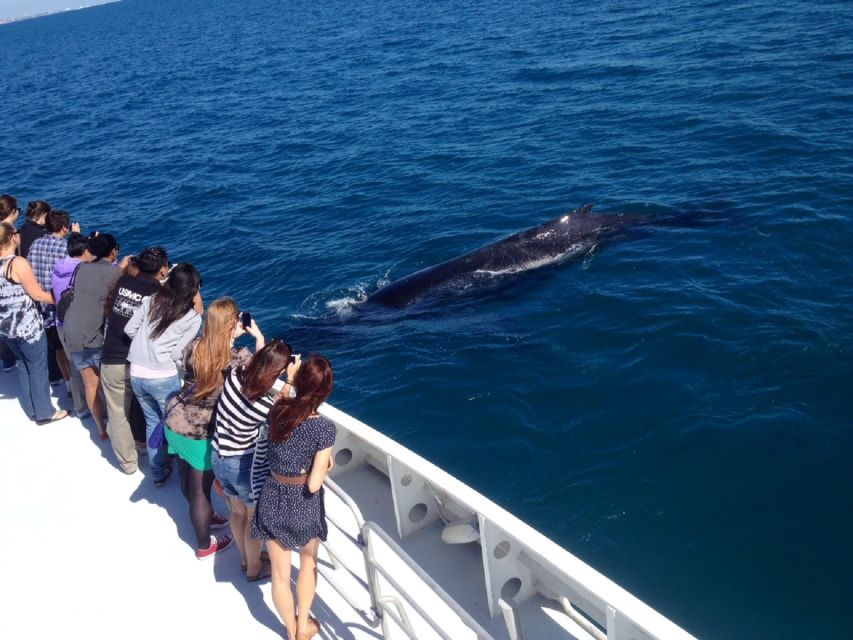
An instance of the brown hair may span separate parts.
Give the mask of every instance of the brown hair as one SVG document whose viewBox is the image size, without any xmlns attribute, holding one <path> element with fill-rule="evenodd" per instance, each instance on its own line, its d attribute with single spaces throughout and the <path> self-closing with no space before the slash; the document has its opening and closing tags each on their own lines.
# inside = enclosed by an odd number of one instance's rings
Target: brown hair
<svg viewBox="0 0 853 640">
<path fill-rule="evenodd" d="M 331 364 L 328 359 L 320 355 L 311 355 L 306 361 L 302 363 L 294 377 L 293 383 L 296 389 L 296 396 L 292 398 L 279 398 L 271 410 L 268 416 L 270 427 L 270 439 L 274 442 L 280 442 L 287 439 L 297 427 L 309 417 L 329 397 L 334 385 L 334 378 Z"/>
<path fill-rule="evenodd" d="M 18 208 L 16 197 L 6 194 L 0 195 L 0 220 L 4 220 L 11 215 L 14 210 Z"/>
<path fill-rule="evenodd" d="M 17 232 L 14 226 L 6 222 L 0 222 L 0 247 L 5 247 L 11 242 L 13 237 Z"/>
<path fill-rule="evenodd" d="M 44 215 L 45 215 L 51 211 L 51 207 L 46 201 L 40 200 L 29 201 L 26 211 L 26 219 L 34 220 Z"/>
<path fill-rule="evenodd" d="M 238 316 L 238 310 L 235 301 L 228 296 L 215 300 L 206 311 L 202 335 L 194 348 L 192 365 L 195 375 L 195 390 L 192 396 L 193 400 L 201 400 L 223 385 L 223 372 L 231 362 L 231 349 L 233 333 Z"/>
<path fill-rule="evenodd" d="M 241 386 L 241 391 L 248 401 L 254 402 L 271 389 L 279 375 L 285 370 L 292 354 L 291 346 L 279 340 L 272 340 L 256 353 L 246 367 L 237 371 Z"/>
<path fill-rule="evenodd" d="M 58 210 L 52 210 L 47 213 L 45 220 L 45 227 L 49 233 L 55 233 L 60 231 L 64 228 L 69 227 L 69 215 L 66 211 Z"/>
</svg>

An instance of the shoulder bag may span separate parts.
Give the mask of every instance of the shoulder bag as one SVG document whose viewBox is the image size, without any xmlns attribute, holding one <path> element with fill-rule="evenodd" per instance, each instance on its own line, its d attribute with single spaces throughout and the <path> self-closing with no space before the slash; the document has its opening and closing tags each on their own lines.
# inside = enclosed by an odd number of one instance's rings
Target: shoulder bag
<svg viewBox="0 0 853 640">
<path fill-rule="evenodd" d="M 64 322 L 69 308 L 73 300 L 74 292 L 74 286 L 77 273 L 80 267 L 84 263 L 80 262 L 75 268 L 69 283 L 69 285 L 62 293 L 56 305 L 56 315 L 60 322 Z"/>
<path fill-rule="evenodd" d="M 192 393 L 196 384 L 192 384 L 178 395 L 177 402 L 166 410 L 163 416 L 157 424 L 148 439 L 148 446 L 154 449 L 160 449 L 165 443 L 165 426 L 168 416 L 177 404 L 183 403 Z"/>
</svg>

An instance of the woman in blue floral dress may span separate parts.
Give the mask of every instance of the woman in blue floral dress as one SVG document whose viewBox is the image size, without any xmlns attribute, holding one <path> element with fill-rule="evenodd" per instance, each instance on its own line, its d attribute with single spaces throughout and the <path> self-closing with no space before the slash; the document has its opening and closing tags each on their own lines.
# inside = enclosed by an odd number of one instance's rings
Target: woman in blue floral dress
<svg viewBox="0 0 853 640">
<path fill-rule="evenodd" d="M 292 380 L 296 396 L 279 398 L 269 414 L 270 437 L 269 452 L 270 473 L 261 491 L 253 521 L 252 536 L 269 542 L 267 546 L 272 565 L 273 599 L 291 640 L 307 640 L 319 631 L 319 623 L 308 614 L 315 595 L 317 579 L 317 554 L 320 541 L 326 541 L 327 525 L 325 516 L 323 482 L 332 465 L 331 455 L 336 433 L 335 423 L 316 412 L 332 391 L 334 382 L 331 364 L 323 356 L 313 355 L 300 365 Z M 291 550 L 299 548 L 300 567 L 296 585 L 297 615 L 290 586 Z"/>
</svg>

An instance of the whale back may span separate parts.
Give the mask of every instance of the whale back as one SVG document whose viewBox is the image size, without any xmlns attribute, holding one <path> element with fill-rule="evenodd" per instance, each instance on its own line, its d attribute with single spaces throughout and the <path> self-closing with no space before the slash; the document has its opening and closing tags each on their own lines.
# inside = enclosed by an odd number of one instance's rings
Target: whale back
<svg viewBox="0 0 853 640">
<path fill-rule="evenodd" d="M 545 265 L 571 255 L 588 253 L 602 237 L 627 226 L 642 224 L 647 217 L 633 214 L 613 214 L 591 215 L 592 205 L 588 204 L 539 225 L 516 233 L 466 254 L 420 270 L 393 282 L 375 292 L 367 298 L 367 302 L 396 307 L 405 306 L 430 291 L 453 282 L 467 280 L 479 275 L 515 273 Z"/>
</svg>

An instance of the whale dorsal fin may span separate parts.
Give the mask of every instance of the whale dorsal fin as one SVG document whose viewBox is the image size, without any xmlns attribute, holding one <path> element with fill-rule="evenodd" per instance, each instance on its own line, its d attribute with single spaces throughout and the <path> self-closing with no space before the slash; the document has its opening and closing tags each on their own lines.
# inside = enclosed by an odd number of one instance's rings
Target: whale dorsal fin
<svg viewBox="0 0 853 640">
<path fill-rule="evenodd" d="M 593 206 L 592 204 L 586 204 L 574 211 L 574 215 L 581 216 L 589 214 L 592 210 Z"/>
</svg>

